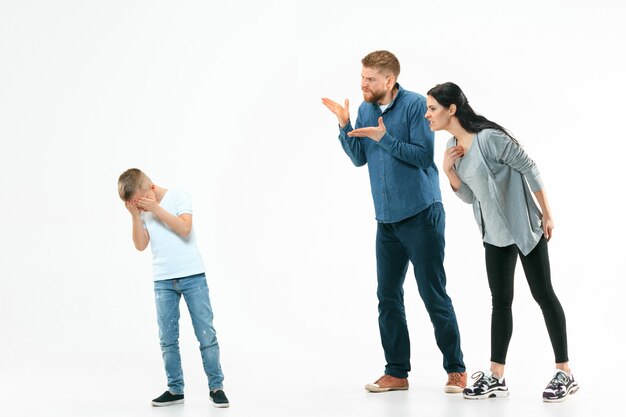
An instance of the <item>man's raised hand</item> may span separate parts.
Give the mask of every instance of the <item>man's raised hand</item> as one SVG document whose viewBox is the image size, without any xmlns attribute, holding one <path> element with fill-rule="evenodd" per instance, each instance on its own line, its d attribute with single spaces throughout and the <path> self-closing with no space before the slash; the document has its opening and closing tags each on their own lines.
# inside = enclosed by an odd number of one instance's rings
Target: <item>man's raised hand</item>
<svg viewBox="0 0 626 417">
<path fill-rule="evenodd" d="M 343 108 L 339 103 L 327 98 L 322 98 L 322 103 L 332 112 L 337 116 L 338 122 L 341 128 L 345 127 L 348 122 L 350 117 L 349 110 L 349 103 L 348 99 L 345 99 L 344 106 Z"/>
</svg>

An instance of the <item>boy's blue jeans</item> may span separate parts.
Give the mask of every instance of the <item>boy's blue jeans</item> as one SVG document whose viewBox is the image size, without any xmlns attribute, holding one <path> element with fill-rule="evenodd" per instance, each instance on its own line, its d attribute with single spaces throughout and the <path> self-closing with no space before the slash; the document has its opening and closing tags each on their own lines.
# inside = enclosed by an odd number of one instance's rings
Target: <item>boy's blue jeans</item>
<svg viewBox="0 0 626 417">
<path fill-rule="evenodd" d="M 424 303 L 434 328 L 436 342 L 443 355 L 443 366 L 447 373 L 465 371 L 457 321 L 452 302 L 446 291 L 446 277 L 444 268 L 445 226 L 445 213 L 442 203 L 436 202 L 421 212 L 407 219 L 394 223 L 378 223 L 376 243 L 378 283 L 377 295 L 379 302 L 379 325 L 382 343 L 387 363 L 385 373 L 398 378 L 406 378 L 410 369 L 410 342 L 405 313 L 403 285 L 410 261 L 413 265 L 419 293 Z"/>
<path fill-rule="evenodd" d="M 184 388 L 183 373 L 178 341 L 179 335 L 179 302 L 182 294 L 188 307 L 197 340 L 199 341 L 204 370 L 208 378 L 209 388 L 213 390 L 222 388 L 223 378 L 219 357 L 219 348 L 215 330 L 212 323 L 213 317 L 205 275 L 205 273 L 188 277 L 154 282 L 155 296 L 160 342 L 168 383 L 169 391 L 175 394 L 184 394 Z"/>
</svg>

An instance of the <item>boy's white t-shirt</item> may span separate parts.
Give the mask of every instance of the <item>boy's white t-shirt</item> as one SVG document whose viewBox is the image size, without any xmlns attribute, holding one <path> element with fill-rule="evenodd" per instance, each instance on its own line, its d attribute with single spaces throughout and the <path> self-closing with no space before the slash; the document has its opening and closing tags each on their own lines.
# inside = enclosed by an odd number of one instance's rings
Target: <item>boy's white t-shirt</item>
<svg viewBox="0 0 626 417">
<path fill-rule="evenodd" d="M 183 238 L 177 234 L 150 212 L 141 212 L 144 228 L 149 232 L 151 250 L 153 257 L 153 273 L 154 281 L 181 278 L 205 272 L 204 264 L 197 245 L 195 233 L 193 227 L 189 235 Z M 192 214 L 191 198 L 189 194 L 183 190 L 177 189 L 168 189 L 160 202 L 160 206 L 175 216 L 187 213 Z"/>
</svg>

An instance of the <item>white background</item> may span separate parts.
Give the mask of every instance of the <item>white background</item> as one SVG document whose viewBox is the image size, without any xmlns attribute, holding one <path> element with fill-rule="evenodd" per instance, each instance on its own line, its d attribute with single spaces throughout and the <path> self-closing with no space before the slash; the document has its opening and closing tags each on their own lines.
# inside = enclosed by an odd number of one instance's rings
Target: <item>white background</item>
<svg viewBox="0 0 626 417">
<path fill-rule="evenodd" d="M 624 266 L 623 177 L 624 17 L 626 9 L 622 1 L 367 1 L 68 1 L 0 0 L 0 389 L 0 416 L 137 415 L 334 415 L 616 415 L 624 371 L 623 294 Z M 337 141 L 336 120 L 319 98 L 350 99 L 353 119 L 360 100 L 360 58 L 375 49 L 391 49 L 402 63 L 401 85 L 422 94 L 437 83 L 453 80 L 462 87 L 476 111 L 512 130 L 541 169 L 557 223 L 550 246 L 554 286 L 567 315 L 571 365 L 583 389 L 562 405 L 544 405 L 539 397 L 552 372 L 553 354 L 541 314 L 519 269 L 514 307 L 515 327 L 508 358 L 507 378 L 512 394 L 509 400 L 472 402 L 442 393 L 445 376 L 428 317 L 409 272 L 405 296 L 412 343 L 411 391 L 369 395 L 361 387 L 382 374 L 384 361 L 378 335 L 374 243 L 376 224 L 366 168 L 354 168 Z M 149 250 L 139 254 L 132 246 L 129 215 L 117 195 L 116 178 L 128 167 L 141 167 L 159 186 L 187 188 L 194 200 L 194 224 L 205 260 L 231 409 L 222 412 L 210 406 L 199 354 L 187 313 L 182 314 L 181 346 L 187 386 L 185 406 L 153 410 L 148 401 L 166 389 L 157 335 Z M 448 287 L 459 321 L 468 372 L 488 367 L 490 302 L 480 239 L 470 208 L 452 194 L 442 173 L 441 181 L 446 217 Z M 435 159 L 439 167 L 448 133 L 437 132 Z"/>
</svg>

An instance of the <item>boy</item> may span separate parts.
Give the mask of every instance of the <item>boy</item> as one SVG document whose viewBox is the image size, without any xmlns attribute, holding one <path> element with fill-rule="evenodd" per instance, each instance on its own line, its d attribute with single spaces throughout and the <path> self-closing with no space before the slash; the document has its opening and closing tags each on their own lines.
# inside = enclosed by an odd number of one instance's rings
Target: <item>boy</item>
<svg viewBox="0 0 626 417">
<path fill-rule="evenodd" d="M 179 302 L 182 295 L 187 303 L 195 333 L 200 345 L 203 366 L 209 382 L 210 398 L 216 408 L 229 407 L 229 402 L 223 390 L 223 376 L 219 360 L 219 349 L 215 330 L 212 324 L 213 315 L 209 298 L 203 261 L 198 249 L 192 225 L 192 212 L 190 196 L 184 191 L 176 189 L 169 190 L 157 186 L 139 169 L 131 168 L 120 175 L 118 182 L 118 191 L 132 217 L 132 236 L 136 250 L 143 251 L 150 243 L 153 256 L 153 268 L 155 295 L 160 342 L 169 389 L 151 403 L 155 407 L 184 403 L 184 385 L 178 341 L 179 331 Z"/>
</svg>

